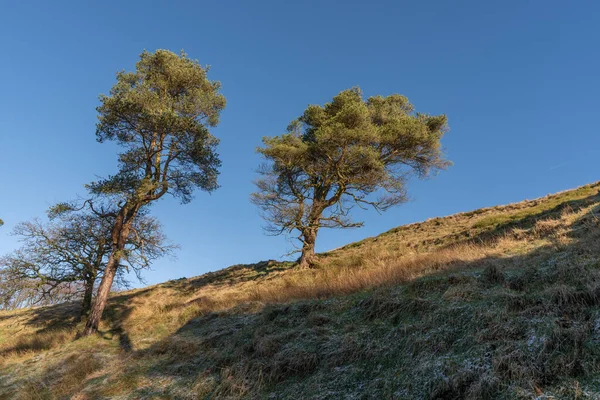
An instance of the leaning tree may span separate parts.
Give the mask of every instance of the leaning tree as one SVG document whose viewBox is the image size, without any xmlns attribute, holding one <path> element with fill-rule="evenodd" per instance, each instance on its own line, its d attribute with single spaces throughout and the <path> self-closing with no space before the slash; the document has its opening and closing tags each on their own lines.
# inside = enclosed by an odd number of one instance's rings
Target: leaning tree
<svg viewBox="0 0 600 400">
<path fill-rule="evenodd" d="M 21 247 L 0 259 L 0 308 L 10 308 L 38 304 L 50 304 L 77 299 L 82 299 L 81 316 L 87 315 L 91 309 L 93 291 L 97 280 L 103 276 L 108 257 L 111 251 L 111 232 L 114 221 L 109 217 L 100 217 L 89 210 L 54 213 L 51 208 L 52 219 L 46 223 L 38 219 L 20 223 L 14 228 L 13 233 L 21 242 Z M 132 272 L 141 280 L 141 271 L 149 267 L 153 261 L 171 253 L 175 246 L 168 243 L 157 220 L 147 215 L 140 215 L 134 222 L 125 246 L 117 277 L 118 286 L 126 287 L 128 283 L 125 277 L 125 272 Z"/>
<path fill-rule="evenodd" d="M 114 211 L 105 211 L 95 208 L 99 215 L 114 217 L 114 222 L 111 231 L 111 250 L 92 310 L 83 333 L 87 335 L 96 331 L 108 298 L 111 286 L 119 267 L 131 228 L 141 209 L 169 194 L 178 198 L 184 203 L 190 202 L 195 188 L 210 192 L 218 188 L 217 179 L 220 161 L 216 152 L 218 141 L 207 129 L 218 124 L 220 114 L 225 106 L 225 98 L 220 92 L 221 83 L 207 79 L 208 68 L 191 59 L 184 53 L 178 54 L 165 50 L 158 50 L 153 53 L 143 51 L 134 72 L 118 72 L 116 82 L 108 96 L 101 95 L 96 135 L 99 142 L 114 141 L 124 149 L 119 155 L 119 168 L 116 174 L 88 185 L 88 189 L 94 198 L 88 202 L 93 209 L 95 199 L 109 199 L 115 207 Z"/>
<path fill-rule="evenodd" d="M 406 200 L 405 182 L 411 174 L 424 177 L 450 164 L 443 157 L 440 140 L 447 129 L 446 115 L 433 116 L 416 112 L 406 97 L 396 94 L 385 97 L 377 96 L 364 100 L 360 88 L 353 88 L 340 93 L 323 106 L 309 105 L 300 118 L 290 123 L 287 134 L 263 138 L 264 146 L 257 149 L 266 161 L 259 170 L 261 177 L 256 183 L 258 191 L 252 194 L 252 201 L 259 206 L 269 224 L 266 228 L 270 234 L 289 234 L 296 231 L 301 244 L 300 267 L 312 267 L 315 263 L 315 244 L 319 228 L 349 228 L 362 226 L 362 222 L 353 221 L 348 214 L 354 206 L 382 211 Z"/>
</svg>

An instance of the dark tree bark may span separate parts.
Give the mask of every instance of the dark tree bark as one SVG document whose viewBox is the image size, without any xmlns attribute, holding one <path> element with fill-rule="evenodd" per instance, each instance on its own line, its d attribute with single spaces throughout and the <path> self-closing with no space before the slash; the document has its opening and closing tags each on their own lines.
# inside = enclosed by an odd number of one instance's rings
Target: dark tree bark
<svg viewBox="0 0 600 400">
<path fill-rule="evenodd" d="M 87 317 L 91 309 L 93 293 L 96 276 L 96 274 L 91 271 L 88 275 L 84 285 L 85 286 L 80 317 L 81 318 Z"/>
<path fill-rule="evenodd" d="M 108 295 L 112 286 L 116 272 L 116 266 L 118 266 L 118 261 L 115 266 L 114 258 L 113 260 L 112 256 L 107 265 L 99 287 L 95 302 L 87 321 L 83 333 L 85 335 L 89 335 L 96 332 L 108 299 Z"/>
<path fill-rule="evenodd" d="M 299 263 L 300 268 L 312 268 L 316 265 L 315 246 L 317 235 L 317 229 L 310 229 L 303 233 L 303 242 L 302 253 L 300 258 Z"/>
</svg>

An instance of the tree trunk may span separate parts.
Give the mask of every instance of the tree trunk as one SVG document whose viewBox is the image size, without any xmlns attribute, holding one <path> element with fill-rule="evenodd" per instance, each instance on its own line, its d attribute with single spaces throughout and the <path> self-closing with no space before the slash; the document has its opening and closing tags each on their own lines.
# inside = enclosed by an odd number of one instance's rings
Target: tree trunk
<svg viewBox="0 0 600 400">
<path fill-rule="evenodd" d="M 121 255 L 125 248 L 131 225 L 138 212 L 140 205 L 132 206 L 126 204 L 120 211 L 115 221 L 111 236 L 113 242 L 111 255 L 109 257 L 96 297 L 93 307 L 83 332 L 85 336 L 97 332 L 98 328 L 115 276 L 121 260 Z"/>
<path fill-rule="evenodd" d="M 91 334 L 97 332 L 100 321 L 108 299 L 108 295 L 112 286 L 120 260 L 115 255 L 114 249 L 110 257 L 106 266 L 104 272 L 96 297 L 93 307 L 87 321 L 83 334 L 86 336 Z"/>
<path fill-rule="evenodd" d="M 303 233 L 304 244 L 303 242 L 302 253 L 299 262 L 300 268 L 312 268 L 316 265 L 315 246 L 317 234 L 317 230 L 311 229 Z"/>
<path fill-rule="evenodd" d="M 82 307 L 80 317 L 82 318 L 88 315 L 91 309 L 93 292 L 95 280 L 95 276 L 91 274 L 88 278 L 85 283 L 85 289 L 82 303 Z"/>
</svg>

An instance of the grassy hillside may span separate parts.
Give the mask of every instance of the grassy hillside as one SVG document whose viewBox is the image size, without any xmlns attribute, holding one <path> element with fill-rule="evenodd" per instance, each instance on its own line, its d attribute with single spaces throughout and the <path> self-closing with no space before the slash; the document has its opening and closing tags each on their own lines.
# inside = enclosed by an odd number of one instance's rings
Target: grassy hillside
<svg viewBox="0 0 600 400">
<path fill-rule="evenodd" d="M 141 399 L 263 398 L 270 399 L 335 399 L 392 398 L 396 399 L 569 398 L 600 398 L 600 183 L 534 200 L 479 210 L 400 227 L 322 255 L 318 270 L 299 270 L 290 263 L 268 262 L 236 266 L 194 278 L 177 280 L 112 296 L 99 336 L 76 339 L 78 306 L 70 304 L 0 313 L 0 398 L 31 399 Z"/>
</svg>

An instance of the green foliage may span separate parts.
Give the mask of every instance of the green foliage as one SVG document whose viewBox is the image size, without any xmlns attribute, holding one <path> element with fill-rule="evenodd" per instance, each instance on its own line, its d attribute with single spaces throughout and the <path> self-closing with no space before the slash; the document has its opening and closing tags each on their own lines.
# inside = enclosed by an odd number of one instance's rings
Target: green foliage
<svg viewBox="0 0 600 400">
<path fill-rule="evenodd" d="M 75 210 L 76 208 L 73 204 L 66 202 L 60 202 L 50 207 L 49 208 L 47 212 L 48 218 L 53 219 L 59 217 Z"/>
<path fill-rule="evenodd" d="M 216 151 L 218 141 L 207 128 L 216 126 L 221 112 L 225 106 L 225 98 L 220 92 L 220 83 L 208 80 L 206 75 L 208 70 L 182 52 L 178 55 L 166 50 L 158 50 L 153 53 L 144 51 L 140 56 L 135 72 L 120 72 L 109 96 L 100 96 L 101 105 L 97 109 L 99 114 L 96 135 L 99 142 L 114 141 L 125 149 L 119 155 L 119 169 L 116 175 L 88 184 L 88 189 L 93 195 L 110 200 L 117 204 L 116 210 L 102 214 L 115 216 L 112 232 L 113 248 L 94 306 L 83 333 L 88 335 L 96 331 L 116 272 L 123 257 L 130 230 L 140 210 L 167 194 L 177 197 L 184 203 L 190 202 L 195 188 L 211 192 L 217 188 L 218 169 L 221 164 Z"/>
<path fill-rule="evenodd" d="M 220 92 L 220 83 L 208 80 L 207 75 L 208 70 L 182 52 L 178 55 L 166 50 L 158 50 L 154 53 L 143 52 L 134 72 L 118 72 L 116 82 L 109 94 L 100 96 L 101 105 L 97 109 L 99 114 L 96 134 L 99 142 L 115 141 L 125 149 L 119 156 L 120 168 L 118 174 L 91 184 L 87 187 L 95 194 L 114 195 L 129 201 L 146 203 L 157 199 L 166 193 L 170 193 L 188 203 L 195 188 L 210 191 L 217 189 L 217 178 L 220 162 L 215 151 L 218 141 L 207 129 L 218 124 L 220 113 L 225 105 L 225 98 Z"/>
<path fill-rule="evenodd" d="M 270 222 L 269 231 L 276 234 L 287 233 L 298 230 L 304 243 L 310 242 L 320 227 L 337 228 L 359 227 L 363 224 L 348 218 L 352 206 L 369 207 L 382 211 L 406 200 L 405 180 L 412 174 L 422 178 L 450 164 L 442 156 L 440 140 L 447 129 L 447 119 L 445 115 L 432 116 L 415 112 L 407 98 L 396 94 L 385 97 L 377 96 L 364 100 L 359 88 L 342 91 L 324 106 L 310 105 L 301 117 L 291 123 L 285 135 L 263 138 L 264 147 L 257 149 L 267 162 L 260 171 L 264 177 L 257 182 L 258 192 L 253 194 L 252 200 L 264 211 L 265 219 Z"/>
</svg>

